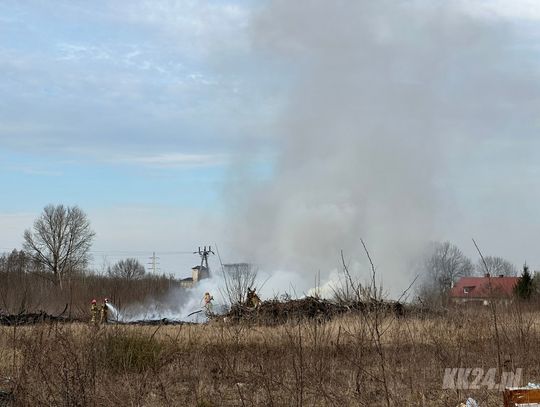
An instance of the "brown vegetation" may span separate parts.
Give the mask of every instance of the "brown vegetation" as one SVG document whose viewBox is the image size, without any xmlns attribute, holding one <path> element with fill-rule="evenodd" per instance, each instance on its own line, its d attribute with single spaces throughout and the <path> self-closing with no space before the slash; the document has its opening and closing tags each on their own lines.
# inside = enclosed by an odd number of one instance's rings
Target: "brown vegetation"
<svg viewBox="0 0 540 407">
<path fill-rule="evenodd" d="M 483 387 L 475 390 L 443 389 L 445 368 L 496 368 L 498 380 L 502 372 L 523 369 L 523 382 L 540 380 L 540 355 L 534 352 L 540 347 L 540 315 L 535 304 L 516 301 L 507 307 L 452 308 L 435 312 L 383 301 L 382 288 L 376 285 L 375 268 L 366 249 L 373 276 L 367 286 L 358 283 L 351 275 L 343 258 L 344 284 L 335 288 L 335 303 L 313 297 L 297 300 L 263 302 L 257 308 L 235 305 L 226 318 L 216 318 L 207 324 L 166 325 L 156 321 L 157 325 L 95 325 L 71 321 L 79 315 L 87 315 L 89 298 L 108 296 L 119 306 L 151 297 L 157 298 L 179 284 L 173 279 L 147 276 L 137 280 L 73 272 L 62 288 L 40 277 L 40 272 L 21 252 L 0 258 L 0 300 L 4 309 L 13 313 L 45 307 L 56 317 L 68 303 L 67 319 L 37 316 L 37 324 L 30 326 L 0 326 L 0 405 L 27 406 L 98 406 L 112 404 L 122 406 L 388 406 L 454 406 L 472 396 L 483 406 L 502 406 L 502 393 Z"/>
<path fill-rule="evenodd" d="M 497 352 L 489 312 L 483 309 L 470 311 L 456 309 L 445 315 L 418 317 L 410 314 L 397 322 L 391 315 L 382 319 L 379 328 L 384 357 L 380 359 L 372 327 L 359 315 L 344 315 L 333 320 L 322 322 L 316 320 L 268 326 L 214 322 L 208 324 L 152 327 L 114 325 L 98 327 L 77 323 L 45 323 L 29 327 L 0 327 L 0 390 L 13 393 L 14 405 L 98 406 L 103 405 L 136 406 L 174 406 L 183 405 L 206 406 L 266 406 L 387 405 L 385 392 L 391 406 L 453 406 L 470 396 L 476 398 L 482 406 L 502 406 L 502 394 L 494 390 L 445 390 L 441 387 L 445 367 L 497 367 Z M 540 346 L 540 330 L 538 314 L 532 311 L 524 311 L 516 306 L 501 312 L 499 320 L 503 364 L 506 370 L 523 369 L 523 381 L 537 381 L 540 377 L 540 356 L 535 352 Z"/>
<path fill-rule="evenodd" d="M 55 315 L 59 314 L 68 306 L 64 315 L 73 318 L 88 318 L 90 300 L 94 298 L 99 300 L 107 297 L 119 308 L 131 303 L 140 302 L 148 298 L 158 300 L 169 292 L 172 287 L 179 289 L 179 280 L 172 277 L 152 275 L 146 274 L 135 279 L 103 274 L 97 274 L 87 271 L 70 273 L 70 277 L 62 288 L 43 276 L 51 273 L 40 270 L 24 252 L 14 250 L 11 254 L 0 256 L 0 313 L 17 314 L 27 312 L 38 312 L 43 311 Z"/>
</svg>

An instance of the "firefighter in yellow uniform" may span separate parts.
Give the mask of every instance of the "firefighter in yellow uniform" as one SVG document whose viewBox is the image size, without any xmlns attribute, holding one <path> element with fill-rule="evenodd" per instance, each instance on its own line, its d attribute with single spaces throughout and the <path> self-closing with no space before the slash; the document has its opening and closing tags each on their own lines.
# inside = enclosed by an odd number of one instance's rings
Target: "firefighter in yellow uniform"
<svg viewBox="0 0 540 407">
<path fill-rule="evenodd" d="M 107 298 L 105 298 L 103 303 L 101 307 L 101 318 L 100 322 L 103 324 L 107 324 L 108 322 L 108 309 L 109 311 L 108 302 L 109 302 Z"/>
<path fill-rule="evenodd" d="M 213 306 L 212 304 L 213 298 L 210 294 L 209 292 L 206 292 L 203 297 L 203 307 L 205 311 L 205 313 L 208 318 L 212 316 L 213 314 L 212 310 Z"/>
<path fill-rule="evenodd" d="M 91 303 L 91 323 L 96 324 L 98 323 L 99 309 L 96 299 L 93 299 Z"/>
</svg>

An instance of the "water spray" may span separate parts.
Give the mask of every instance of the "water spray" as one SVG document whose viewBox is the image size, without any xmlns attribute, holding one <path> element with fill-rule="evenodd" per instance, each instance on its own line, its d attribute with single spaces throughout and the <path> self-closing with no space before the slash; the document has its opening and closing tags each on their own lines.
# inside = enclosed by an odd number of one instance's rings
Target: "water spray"
<svg viewBox="0 0 540 407">
<path fill-rule="evenodd" d="M 110 312 L 111 310 L 111 315 L 116 322 L 122 322 L 122 320 L 121 315 L 119 311 L 111 302 L 107 302 L 107 305 Z"/>
</svg>

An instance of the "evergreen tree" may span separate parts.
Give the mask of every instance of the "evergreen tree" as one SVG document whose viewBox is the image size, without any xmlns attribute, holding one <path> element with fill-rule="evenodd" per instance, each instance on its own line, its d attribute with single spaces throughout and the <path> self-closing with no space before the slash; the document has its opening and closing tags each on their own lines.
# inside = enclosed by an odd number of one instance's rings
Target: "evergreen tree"
<svg viewBox="0 0 540 407">
<path fill-rule="evenodd" d="M 516 285 L 514 290 L 517 297 L 524 300 L 529 300 L 533 292 L 533 280 L 528 268 L 527 264 L 524 264 L 522 274 L 517 284 Z"/>
<path fill-rule="evenodd" d="M 538 298 L 540 293 L 540 273 L 536 272 L 533 274 L 532 283 L 532 289 L 533 289 L 532 293 L 532 297 L 534 297 Z"/>
</svg>

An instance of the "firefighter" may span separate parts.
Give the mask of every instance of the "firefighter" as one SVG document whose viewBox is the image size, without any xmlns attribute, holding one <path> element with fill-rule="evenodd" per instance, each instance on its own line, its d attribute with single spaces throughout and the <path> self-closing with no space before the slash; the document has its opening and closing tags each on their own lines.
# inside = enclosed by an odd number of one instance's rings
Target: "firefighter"
<svg viewBox="0 0 540 407">
<path fill-rule="evenodd" d="M 247 306 L 250 307 L 257 308 L 261 302 L 259 297 L 256 293 L 256 289 L 254 289 L 248 288 L 248 292 L 246 302 L 247 302 Z"/>
<path fill-rule="evenodd" d="M 212 315 L 212 309 L 213 305 L 212 304 L 213 298 L 210 294 L 209 292 L 206 292 L 203 297 L 203 307 L 205 311 L 206 316 L 209 317 Z"/>
<path fill-rule="evenodd" d="M 105 298 L 101 307 L 101 318 L 100 322 L 103 324 L 109 323 L 108 322 L 108 311 L 109 309 L 108 304 L 109 300 L 106 298 Z"/>
<path fill-rule="evenodd" d="M 96 299 L 93 299 L 91 302 L 91 321 L 93 324 L 97 324 L 98 323 L 99 307 L 98 308 Z"/>
</svg>

